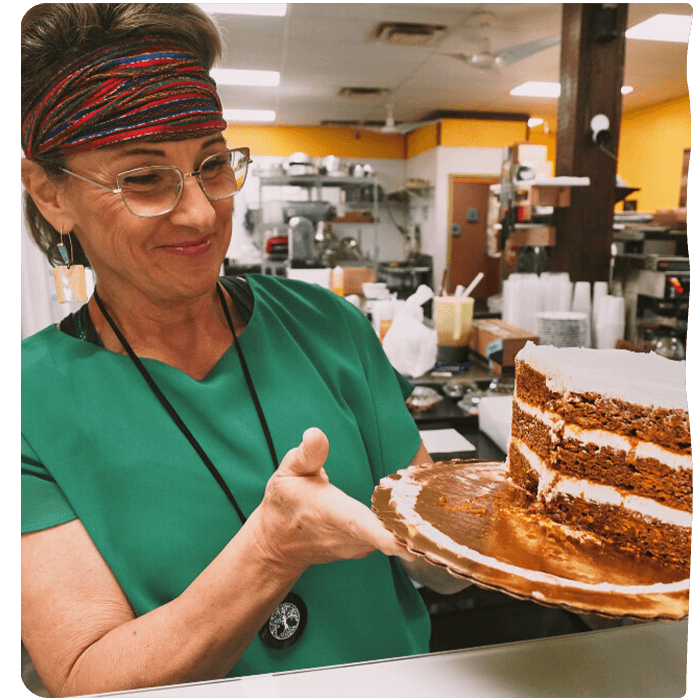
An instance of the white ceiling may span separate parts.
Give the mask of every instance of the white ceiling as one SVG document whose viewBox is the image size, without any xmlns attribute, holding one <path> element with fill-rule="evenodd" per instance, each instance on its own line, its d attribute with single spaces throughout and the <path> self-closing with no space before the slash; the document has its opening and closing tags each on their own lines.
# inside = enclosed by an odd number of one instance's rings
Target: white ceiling
<svg viewBox="0 0 700 700">
<path fill-rule="evenodd" d="M 527 80 L 559 81 L 559 44 L 509 67 L 482 71 L 441 53 L 474 53 L 480 49 L 480 39 L 489 38 L 492 52 L 561 33 L 561 3 L 478 4 L 442 3 L 290 3 L 285 17 L 262 17 L 215 14 L 227 49 L 219 67 L 274 70 L 282 73 L 279 88 L 219 86 L 222 99 L 226 108 L 274 109 L 277 114 L 276 125 L 316 125 L 324 121 L 356 120 L 381 123 L 386 117 L 386 103 L 393 103 L 396 122 L 418 122 L 439 111 L 514 112 L 556 120 L 556 99 L 513 97 L 508 91 Z M 627 39 L 624 82 L 635 90 L 623 98 L 623 112 L 687 94 L 687 44 Z M 371 38 L 381 22 L 430 23 L 446 27 L 437 43 L 426 47 L 388 45 Z M 630 3 L 628 27 L 660 12 L 692 15 L 692 5 L 669 3 Z M 388 89 L 389 95 L 369 98 L 343 98 L 338 93 L 344 87 Z M 484 27 L 476 13 L 491 12 L 490 26 Z"/>
</svg>

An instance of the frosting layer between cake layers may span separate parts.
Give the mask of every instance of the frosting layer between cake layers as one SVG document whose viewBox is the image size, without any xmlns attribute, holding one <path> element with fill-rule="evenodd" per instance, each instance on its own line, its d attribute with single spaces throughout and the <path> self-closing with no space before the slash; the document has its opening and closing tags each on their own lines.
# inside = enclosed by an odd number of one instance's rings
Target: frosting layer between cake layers
<svg viewBox="0 0 700 700">
<path fill-rule="evenodd" d="M 596 350 L 577 348 L 555 348 L 529 343 L 516 357 L 516 382 L 508 457 L 509 478 L 536 495 L 551 519 L 594 533 L 621 548 L 683 568 L 689 567 L 692 508 L 692 465 L 685 379 L 685 364 L 657 356 L 620 350 Z"/>
</svg>

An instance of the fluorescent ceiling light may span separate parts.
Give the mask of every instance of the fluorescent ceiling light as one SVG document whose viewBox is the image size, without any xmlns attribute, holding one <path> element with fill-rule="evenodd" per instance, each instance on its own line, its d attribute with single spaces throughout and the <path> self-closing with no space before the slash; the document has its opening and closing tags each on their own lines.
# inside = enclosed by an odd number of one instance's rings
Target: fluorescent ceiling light
<svg viewBox="0 0 700 700">
<path fill-rule="evenodd" d="M 516 96 L 554 98 L 560 97 L 560 83 L 528 81 L 510 91 L 510 94 Z M 632 86 L 623 86 L 621 89 L 622 94 L 627 94 L 633 91 Z"/>
<path fill-rule="evenodd" d="M 627 30 L 625 36 L 629 39 L 636 39 L 662 41 L 682 43 L 688 43 L 689 39 L 692 17 L 687 15 L 658 14 Z"/>
<path fill-rule="evenodd" d="M 528 81 L 510 91 L 510 95 L 534 97 L 559 97 L 560 93 L 560 83 Z"/>
<path fill-rule="evenodd" d="M 209 14 L 221 14 L 271 16 L 285 16 L 287 7 L 287 3 L 214 3 L 206 4 L 198 3 L 199 7 Z"/>
<path fill-rule="evenodd" d="M 274 110 L 242 109 L 223 109 L 223 115 L 224 119 L 229 122 L 271 122 L 275 120 L 276 114 Z"/>
<path fill-rule="evenodd" d="M 211 76 L 215 81 L 219 85 L 252 86 L 261 87 L 275 87 L 279 85 L 280 79 L 280 73 L 276 71 L 250 70 L 226 69 L 215 68 L 210 71 Z"/>
</svg>

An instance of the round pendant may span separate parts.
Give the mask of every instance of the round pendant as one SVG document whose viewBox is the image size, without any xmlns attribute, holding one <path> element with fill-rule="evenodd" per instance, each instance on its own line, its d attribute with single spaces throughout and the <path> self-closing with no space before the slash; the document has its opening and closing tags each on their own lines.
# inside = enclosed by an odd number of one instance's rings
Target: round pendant
<svg viewBox="0 0 700 700">
<path fill-rule="evenodd" d="M 273 648 L 283 648 L 293 645 L 300 637 L 304 630 L 307 620 L 307 609 L 302 599 L 296 594 L 292 592 L 276 608 L 259 633 L 262 641 L 266 646 Z"/>
</svg>

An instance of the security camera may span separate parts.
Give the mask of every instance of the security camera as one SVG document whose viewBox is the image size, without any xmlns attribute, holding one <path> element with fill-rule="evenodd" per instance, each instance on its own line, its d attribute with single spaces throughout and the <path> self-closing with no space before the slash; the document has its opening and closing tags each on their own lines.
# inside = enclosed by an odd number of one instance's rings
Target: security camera
<svg viewBox="0 0 700 700">
<path fill-rule="evenodd" d="M 594 143 L 600 146 L 606 146 L 610 141 L 612 136 L 610 130 L 610 122 L 607 116 L 599 114 L 592 118 L 590 125 L 593 135 L 593 139 Z"/>
</svg>

